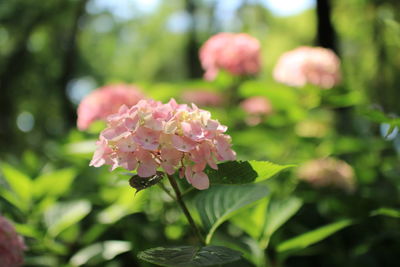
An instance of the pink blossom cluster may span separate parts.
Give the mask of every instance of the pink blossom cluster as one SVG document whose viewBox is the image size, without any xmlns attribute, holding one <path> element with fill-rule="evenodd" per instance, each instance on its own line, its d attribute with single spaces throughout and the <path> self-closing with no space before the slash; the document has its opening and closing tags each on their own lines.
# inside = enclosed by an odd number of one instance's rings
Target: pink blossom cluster
<svg viewBox="0 0 400 267">
<path fill-rule="evenodd" d="M 23 241 L 22 237 L 17 234 L 14 228 L 10 222 L 4 218 L 5 217 L 0 216 L 0 266 L 15 267 L 22 266 L 24 260 L 23 253 L 25 249 L 24 241 Z"/>
<path fill-rule="evenodd" d="M 110 115 L 117 112 L 122 105 L 133 106 L 140 100 L 144 98 L 144 96 L 136 86 L 121 84 L 116 84 L 112 85 L 104 86 L 94 91 L 84 98 L 79 105 L 77 112 L 78 117 L 77 121 L 77 125 L 80 130 L 86 130 L 95 120 L 105 120 Z"/>
<path fill-rule="evenodd" d="M 311 47 L 303 46 L 287 52 L 282 55 L 274 69 L 273 76 L 279 82 L 290 85 L 290 86 L 301 87 L 308 83 L 315 85 L 324 89 L 329 89 L 338 84 L 341 79 L 340 64 L 340 60 L 332 50 L 320 47 Z"/>
<path fill-rule="evenodd" d="M 246 99 L 242 101 L 240 105 L 241 107 L 246 113 L 251 114 L 255 114 L 266 115 L 271 113 L 272 111 L 272 107 L 270 102 L 267 98 L 260 96 L 255 96 Z"/>
<path fill-rule="evenodd" d="M 272 106 L 270 102 L 266 97 L 260 96 L 253 96 L 255 97 L 251 97 L 244 100 L 240 103 L 240 107 L 247 113 L 246 123 L 251 126 L 254 126 L 260 123 L 264 117 L 272 113 Z"/>
<path fill-rule="evenodd" d="M 260 44 L 258 40 L 248 34 L 242 33 L 237 34 L 231 33 L 219 33 L 207 40 L 201 48 L 199 53 L 202 66 L 206 71 L 204 75 L 205 79 L 212 80 L 217 76 L 219 70 L 222 69 L 227 71 L 233 75 L 237 76 L 242 75 L 253 75 L 259 72 L 261 63 L 260 54 Z"/>
<path fill-rule="evenodd" d="M 211 114 L 198 108 L 193 104 L 189 106 L 185 104 L 178 104 L 172 99 L 166 104 L 152 100 L 142 100 L 132 107 L 122 106 L 119 112 L 108 117 L 108 127 L 101 132 L 97 147 L 90 165 L 97 167 L 107 164 L 112 166 L 111 170 L 120 167 L 130 170 L 136 170 L 140 177 L 150 177 L 156 174 L 157 168 L 162 168 L 167 174 L 172 175 L 178 170 L 181 178 L 185 176 L 188 182 L 198 189 L 205 189 L 209 187 L 209 179 L 204 170 L 207 164 L 212 168 L 217 169 L 216 161 L 234 160 L 236 156 L 235 152 L 231 149 L 231 136 L 224 134 L 228 128 L 222 125 L 216 120 L 211 119 Z"/>
<path fill-rule="evenodd" d="M 200 89 L 196 90 L 190 90 L 186 91 L 182 94 L 182 98 L 184 102 L 193 103 L 199 106 L 221 106 L 223 103 L 223 98 L 221 94 L 211 91 L 203 90 Z"/>
<path fill-rule="evenodd" d="M 305 181 L 309 183 L 313 186 L 318 188 L 321 187 L 333 187 L 341 189 L 350 192 L 354 191 L 356 182 L 353 168 L 349 164 L 344 161 L 329 157 L 325 158 L 315 159 L 307 162 L 300 167 L 297 174 L 300 179 Z"/>
</svg>

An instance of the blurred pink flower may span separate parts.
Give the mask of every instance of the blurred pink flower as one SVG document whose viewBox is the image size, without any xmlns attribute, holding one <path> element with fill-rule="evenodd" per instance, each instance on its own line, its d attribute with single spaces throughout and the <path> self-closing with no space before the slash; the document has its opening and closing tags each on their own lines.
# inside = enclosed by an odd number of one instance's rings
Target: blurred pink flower
<svg viewBox="0 0 400 267">
<path fill-rule="evenodd" d="M 260 96 L 256 96 L 248 98 L 241 102 L 240 106 L 246 113 L 251 114 L 255 114 L 266 115 L 271 113 L 272 111 L 272 107 L 270 102 L 267 98 Z"/>
<path fill-rule="evenodd" d="M 242 33 L 234 34 L 236 33 L 219 33 L 207 40 L 201 48 L 199 54 L 201 63 L 204 70 L 206 71 L 204 75 L 205 79 L 212 80 L 217 76 L 219 70 L 222 69 L 227 71 L 233 75 L 237 76 L 242 75 L 253 75 L 259 72 L 261 63 L 260 54 L 260 44 L 258 40 L 248 34 Z"/>
<path fill-rule="evenodd" d="M 79 105 L 77 112 L 78 118 L 77 123 L 78 129 L 83 130 L 87 129 L 90 125 L 92 123 L 97 120 L 105 120 L 110 115 L 117 112 L 122 105 L 126 105 L 129 107 L 135 105 L 140 100 L 144 98 L 143 95 L 137 87 L 131 85 L 119 84 L 115 84 L 102 87 L 94 91 L 84 98 Z"/>
<path fill-rule="evenodd" d="M 204 170 L 207 164 L 212 168 L 217 169 L 216 161 L 234 160 L 237 156 L 231 148 L 231 137 L 225 134 L 228 127 L 221 125 L 218 121 L 211 119 L 211 114 L 207 111 L 197 108 L 197 106 L 179 105 L 172 99 L 166 104 L 152 100 L 141 100 L 134 106 L 130 107 L 122 106 L 118 112 L 108 117 L 108 127 L 101 132 L 97 147 L 90 165 L 97 167 L 107 164 L 112 166 L 111 170 L 120 167 L 130 170 L 137 170 L 138 175 L 142 177 L 149 177 L 155 175 L 157 168 L 161 167 L 167 174 L 171 175 L 178 171 L 186 176 L 187 181 L 196 188 L 201 190 L 209 187 L 208 177 Z"/>
<path fill-rule="evenodd" d="M 316 187 L 334 187 L 342 189 L 348 192 L 354 191 L 355 187 L 355 177 L 353 169 L 350 165 L 343 161 L 333 158 L 324 158 L 312 160 L 302 165 L 298 170 L 297 174 L 300 179 L 305 181 Z"/>
<path fill-rule="evenodd" d="M 187 90 L 189 91 L 185 91 L 182 95 L 182 98 L 184 102 L 193 103 L 199 106 L 210 106 L 214 107 L 221 106 L 223 102 L 223 98 L 221 94 L 215 92 L 203 90 Z"/>
<path fill-rule="evenodd" d="M 332 50 L 320 47 L 311 47 L 303 46 L 285 53 L 281 56 L 274 70 L 273 75 L 276 81 L 296 87 L 301 87 L 308 83 L 318 86 L 325 89 L 330 89 L 341 81 L 340 64 L 340 60 Z"/>
<path fill-rule="evenodd" d="M 26 248 L 22 237 L 17 234 L 14 228 L 10 222 L 6 219 L 0 215 L 0 265 L 6 267 L 15 267 L 22 266 L 24 260 L 23 253 Z"/>
<path fill-rule="evenodd" d="M 268 115 L 272 113 L 272 106 L 270 102 L 267 98 L 260 96 L 256 96 L 243 100 L 240 105 L 243 110 L 249 115 L 246 119 L 247 124 L 253 126 L 259 124 L 262 120 L 263 117 Z"/>
</svg>

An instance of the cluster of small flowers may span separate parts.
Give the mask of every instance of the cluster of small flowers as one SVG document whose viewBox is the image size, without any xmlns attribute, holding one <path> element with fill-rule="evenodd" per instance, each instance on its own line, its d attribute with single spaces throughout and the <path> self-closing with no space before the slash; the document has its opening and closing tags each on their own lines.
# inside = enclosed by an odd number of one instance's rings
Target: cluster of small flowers
<svg viewBox="0 0 400 267">
<path fill-rule="evenodd" d="M 23 256 L 23 252 L 25 249 L 25 245 L 22 237 L 17 234 L 14 228 L 9 221 L 4 218 L 5 217 L 0 216 L 0 265 L 10 267 L 17 267 L 22 266 L 24 260 Z"/>
<path fill-rule="evenodd" d="M 301 87 L 308 83 L 318 86 L 325 89 L 330 89 L 341 81 L 340 64 L 340 60 L 332 50 L 320 47 L 309 47 L 303 46 L 285 53 L 281 56 L 276 66 L 275 65 L 273 76 L 279 82 L 290 85 L 290 86 Z"/>
<path fill-rule="evenodd" d="M 205 72 L 204 77 L 208 80 L 213 80 L 217 75 L 220 68 L 227 71 L 233 75 L 253 75 L 259 72 L 261 63 L 260 54 L 260 44 L 258 40 L 248 34 L 242 33 L 237 34 L 231 33 L 219 33 L 207 40 L 201 48 L 199 54 L 201 63 L 206 72 Z"/>
<path fill-rule="evenodd" d="M 298 175 L 299 179 L 303 180 L 309 183 L 313 186 L 318 187 L 334 187 L 342 189 L 348 192 L 354 191 L 355 187 L 355 177 L 353 169 L 350 165 L 343 161 L 333 158 L 324 158 L 312 160 L 307 162 L 298 169 Z"/>
<path fill-rule="evenodd" d="M 101 132 L 97 147 L 90 165 L 97 167 L 107 164 L 112 166 L 111 170 L 120 167 L 130 170 L 136 170 L 140 177 L 150 177 L 156 174 L 157 168 L 161 167 L 167 174 L 172 175 L 178 170 L 181 178 L 185 176 L 188 182 L 198 189 L 205 189 L 209 187 L 209 179 L 204 170 L 207 164 L 212 168 L 217 169 L 216 161 L 234 160 L 236 156 L 235 152 L 231 149 L 231 137 L 225 134 L 227 127 L 220 124 L 217 120 L 212 120 L 209 112 L 197 108 L 193 103 L 191 107 L 185 104 L 179 105 L 172 99 L 166 104 L 152 100 L 142 100 L 132 107 L 122 106 L 119 112 L 108 117 L 108 127 Z"/>
<path fill-rule="evenodd" d="M 79 105 L 77 112 L 78 118 L 77 125 L 80 130 L 86 130 L 95 120 L 106 120 L 107 117 L 112 114 L 118 112 L 121 105 L 133 106 L 140 100 L 144 98 L 144 97 L 138 88 L 132 85 L 118 84 L 101 87 L 94 91 L 84 98 Z"/>
</svg>

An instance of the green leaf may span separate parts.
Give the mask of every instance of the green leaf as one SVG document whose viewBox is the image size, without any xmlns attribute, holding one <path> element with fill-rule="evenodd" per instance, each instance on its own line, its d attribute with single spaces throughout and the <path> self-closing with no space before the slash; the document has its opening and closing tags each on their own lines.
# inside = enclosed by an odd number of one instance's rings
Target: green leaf
<svg viewBox="0 0 400 267">
<path fill-rule="evenodd" d="M 111 224 L 116 222 L 122 218 L 130 214 L 143 211 L 144 205 L 148 199 L 149 191 L 150 190 L 146 190 L 136 194 L 132 192 L 134 191 L 129 187 L 126 186 L 119 188 L 119 194 L 117 199 L 113 200 L 113 204 L 109 206 L 103 210 L 98 214 L 97 219 L 100 223 L 105 224 Z"/>
<path fill-rule="evenodd" d="M 45 212 L 44 217 L 45 223 L 48 228 L 48 234 L 53 237 L 57 236 L 60 233 L 64 230 L 82 220 L 91 210 L 91 205 L 89 201 L 83 200 L 79 200 L 77 201 L 68 202 L 62 203 L 58 203 L 52 206 Z"/>
<path fill-rule="evenodd" d="M 388 115 L 381 111 L 377 109 L 368 109 L 370 110 L 366 110 L 362 111 L 362 115 L 366 116 L 368 119 L 374 122 L 379 123 L 386 123 L 390 124 L 393 129 L 395 126 L 400 127 L 400 118 L 393 117 L 389 115 Z"/>
<path fill-rule="evenodd" d="M 13 224 L 17 232 L 18 233 L 26 237 L 30 237 L 33 238 L 38 239 L 41 237 L 41 233 L 40 233 L 36 230 L 34 226 L 26 224 L 20 224 L 13 222 Z"/>
<path fill-rule="evenodd" d="M 282 199 L 272 198 L 270 202 L 267 209 L 266 218 L 264 229 L 264 238 L 269 239 L 276 230 L 277 230 L 293 216 L 299 210 L 302 205 L 302 201 L 299 198 L 294 197 Z"/>
<path fill-rule="evenodd" d="M 256 182 L 260 182 L 268 179 L 272 177 L 278 173 L 286 169 L 291 168 L 297 166 L 295 165 L 279 165 L 271 162 L 265 161 L 257 161 L 253 160 L 249 162 L 253 168 L 257 173 L 258 175 L 255 181 Z"/>
<path fill-rule="evenodd" d="M 232 219 L 233 223 L 259 242 L 259 246 L 264 249 L 268 247 L 269 240 L 274 232 L 280 228 L 285 223 L 299 210 L 302 204 L 301 200 L 294 197 L 282 199 L 275 198 L 266 199 L 255 206 L 244 210 L 235 215 Z"/>
<path fill-rule="evenodd" d="M 262 185 L 252 184 L 248 184 L 244 185 L 219 185 L 213 186 L 209 189 L 201 192 L 193 199 L 203 225 L 207 233 L 206 241 L 207 245 L 211 240 L 213 234 L 219 225 L 231 217 L 236 211 L 261 199 L 268 195 L 268 191 L 266 187 Z"/>
<path fill-rule="evenodd" d="M 371 212 L 371 216 L 374 216 L 381 215 L 396 218 L 400 218 L 400 210 L 397 210 L 397 209 L 382 207 L 384 208 L 380 208 Z"/>
<path fill-rule="evenodd" d="M 29 207 L 28 205 L 19 198 L 11 191 L 5 188 L 1 187 L 0 188 L 0 197 L 4 198 L 6 200 L 11 204 L 13 205 L 21 211 L 25 212 L 28 211 Z"/>
<path fill-rule="evenodd" d="M 242 184 L 254 182 L 258 175 L 256 171 L 252 168 L 251 164 L 247 161 L 229 161 L 224 163 L 218 164 L 218 171 L 211 168 L 206 168 L 206 173 L 210 180 L 211 184 Z"/>
<path fill-rule="evenodd" d="M 185 246 L 179 246 L 175 247 L 159 247 L 146 250 L 139 253 L 138 258 L 145 261 L 162 266 L 181 267 L 204 266 L 223 264 L 239 260 L 241 257 L 241 253 L 237 251 L 221 246 L 207 246 L 203 247 Z"/>
<path fill-rule="evenodd" d="M 257 203 L 257 204 L 242 210 L 235 214 L 230 220 L 231 222 L 244 231 L 249 235 L 255 240 L 259 240 L 261 235 L 262 235 L 265 223 L 267 206 L 270 199 L 266 198 Z"/>
<path fill-rule="evenodd" d="M 25 211 L 28 210 L 31 203 L 32 194 L 31 189 L 32 191 L 32 182 L 29 177 L 12 166 L 3 162 L 1 165 L 1 169 L 4 178 L 7 182 L 11 189 L 13 191 L 20 201 L 14 201 L 13 204 L 17 204 L 20 209 Z"/>
<path fill-rule="evenodd" d="M 207 168 L 206 172 L 209 177 L 211 184 L 244 184 L 254 182 L 259 182 L 270 178 L 279 172 L 283 170 L 294 166 L 295 165 L 280 165 L 276 164 L 266 161 L 230 161 L 218 164 L 218 171 L 211 168 Z"/>
<path fill-rule="evenodd" d="M 58 197 L 62 195 L 69 190 L 70 186 L 74 179 L 76 175 L 75 169 L 67 168 L 68 169 L 63 169 L 41 175 L 34 180 L 33 189 L 34 187 L 34 195 L 38 198 L 44 196 L 44 195 Z"/>
<path fill-rule="evenodd" d="M 70 264 L 74 266 L 80 266 L 88 264 L 89 261 L 97 259 L 96 263 L 102 262 L 110 260 L 123 253 L 127 252 L 131 250 L 131 246 L 130 242 L 124 241 L 118 241 L 113 240 L 109 241 L 106 241 L 93 244 L 86 247 L 80 250 L 75 254 L 74 254 L 70 260 Z"/>
<path fill-rule="evenodd" d="M 340 230 L 344 228 L 353 224 L 354 222 L 349 219 L 344 219 L 337 222 L 329 224 L 325 226 L 319 228 L 300 235 L 289 240 L 285 241 L 278 245 L 277 250 L 280 253 L 303 249 L 308 247 L 330 236 Z"/>
</svg>

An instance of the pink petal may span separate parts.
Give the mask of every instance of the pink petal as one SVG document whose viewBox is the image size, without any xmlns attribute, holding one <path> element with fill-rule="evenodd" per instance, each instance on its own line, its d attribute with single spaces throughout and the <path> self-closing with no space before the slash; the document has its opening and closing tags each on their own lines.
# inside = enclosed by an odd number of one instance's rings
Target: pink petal
<svg viewBox="0 0 400 267">
<path fill-rule="evenodd" d="M 149 177 L 155 175 L 156 173 L 157 166 L 155 162 L 153 163 L 148 162 L 146 163 L 140 163 L 138 168 L 137 171 L 138 175 L 141 177 Z"/>
<path fill-rule="evenodd" d="M 134 138 L 135 141 L 141 146 L 145 149 L 154 151 L 155 149 L 156 151 L 159 145 L 159 141 L 160 133 L 145 127 L 140 127 L 136 132 Z"/>
<path fill-rule="evenodd" d="M 123 138 L 117 142 L 116 146 L 118 147 L 121 152 L 134 152 L 136 149 L 136 145 L 134 140 L 131 134 L 129 137 Z"/>
<path fill-rule="evenodd" d="M 101 136 L 108 140 L 110 140 L 114 141 L 124 137 L 128 136 L 130 133 L 125 126 L 122 125 L 117 127 L 108 128 L 103 131 L 102 130 Z"/>
<path fill-rule="evenodd" d="M 180 151 L 184 152 L 188 152 L 194 149 L 196 143 L 188 138 L 184 137 L 181 137 L 177 135 L 173 135 L 172 138 L 172 143 L 175 148 Z"/>
<path fill-rule="evenodd" d="M 191 184 L 196 188 L 200 190 L 208 189 L 209 187 L 209 180 L 207 175 L 203 172 L 196 172 L 190 180 L 191 180 Z"/>
</svg>

